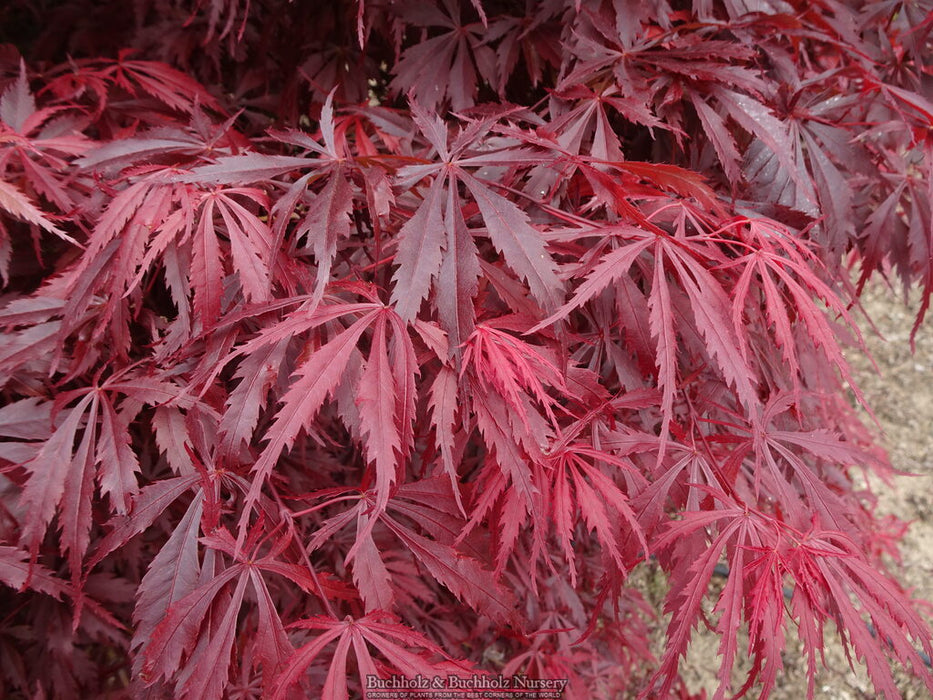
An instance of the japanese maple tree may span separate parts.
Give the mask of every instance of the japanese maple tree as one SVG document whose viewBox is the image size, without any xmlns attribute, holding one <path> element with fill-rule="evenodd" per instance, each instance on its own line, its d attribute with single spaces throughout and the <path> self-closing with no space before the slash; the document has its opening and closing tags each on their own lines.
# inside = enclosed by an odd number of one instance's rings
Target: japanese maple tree
<svg viewBox="0 0 933 700">
<path fill-rule="evenodd" d="M 688 697 L 677 668 L 698 625 L 721 636 L 717 697 L 770 694 L 790 636 L 800 639 L 812 696 L 825 638 L 834 633 L 884 698 L 900 696 L 892 667 L 903 666 L 933 693 L 933 638 L 926 613 L 888 570 L 900 531 L 879 515 L 864 476 L 892 471 L 857 411 L 864 404 L 843 350 L 863 351 L 857 297 L 874 275 L 921 287 L 920 327 L 933 292 L 931 8 L 928 0 L 423 0 L 419 1 L 153 0 L 125 2 L 21 0 L 0 7 L 0 151 L 0 695 L 4 697 L 361 698 L 369 677 L 523 675 L 568 680 L 563 698 Z M 657 617 L 631 574 L 646 567 L 664 573 L 667 619 Z M 667 634 L 660 648 L 647 641 L 663 625 Z"/>
</svg>

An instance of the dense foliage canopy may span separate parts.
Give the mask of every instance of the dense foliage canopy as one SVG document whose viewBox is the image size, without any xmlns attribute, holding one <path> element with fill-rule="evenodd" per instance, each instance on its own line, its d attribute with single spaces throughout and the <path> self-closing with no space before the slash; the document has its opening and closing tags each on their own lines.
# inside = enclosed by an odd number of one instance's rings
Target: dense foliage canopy
<svg viewBox="0 0 933 700">
<path fill-rule="evenodd" d="M 899 695 L 890 664 L 903 665 L 933 690 L 931 631 L 919 607 L 885 569 L 901 531 L 877 515 L 863 475 L 890 470 L 855 408 L 861 401 L 843 349 L 861 350 L 858 291 L 875 274 L 923 287 L 923 314 L 933 290 L 931 9 L 927 0 L 364 0 L 325 3 L 310 0 L 16 0 L 0 7 L 0 136 L 0 621 L 0 696 L 14 697 L 359 698 L 369 675 L 568 678 L 563 698 L 687 697 L 677 669 L 697 625 L 707 624 L 721 636 L 718 696 L 772 690 L 790 637 L 799 639 L 813 687 L 828 622 L 883 696 Z M 645 567 L 664 574 L 667 618 L 658 619 L 631 576 Z M 752 659 L 746 679 L 732 677 L 738 658 Z M 648 642 L 666 624 L 664 644 Z"/>
</svg>

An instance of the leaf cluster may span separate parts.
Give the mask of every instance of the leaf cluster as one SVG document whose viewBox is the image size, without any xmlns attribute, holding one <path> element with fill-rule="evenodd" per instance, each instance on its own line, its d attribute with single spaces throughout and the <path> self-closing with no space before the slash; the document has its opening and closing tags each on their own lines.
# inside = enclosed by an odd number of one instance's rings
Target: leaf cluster
<svg viewBox="0 0 933 700">
<path fill-rule="evenodd" d="M 0 600 L 0 696 L 356 698 L 370 676 L 511 674 L 568 679 L 566 698 L 689 696 L 677 668 L 698 625 L 721 636 L 717 696 L 771 693 L 789 636 L 801 639 L 812 694 L 828 623 L 883 696 L 899 697 L 891 662 L 905 666 L 933 691 L 933 639 L 923 609 L 887 570 L 899 534 L 877 515 L 863 476 L 891 470 L 849 401 L 862 404 L 844 349 L 864 350 L 854 309 L 862 286 L 875 274 L 923 288 L 920 326 L 932 293 L 930 8 L 916 2 L 570 0 L 292 3 L 281 0 L 151 0 L 126 6 L 78 1 L 35 4 L 29 44 L 0 50 Z M 664 573 L 667 644 L 658 656 L 646 641 L 661 624 L 633 581 L 639 568 Z M 742 656 L 751 660 L 747 677 L 733 686 L 733 668 Z M 730 576 L 718 589 L 709 580 L 727 568 Z"/>
</svg>

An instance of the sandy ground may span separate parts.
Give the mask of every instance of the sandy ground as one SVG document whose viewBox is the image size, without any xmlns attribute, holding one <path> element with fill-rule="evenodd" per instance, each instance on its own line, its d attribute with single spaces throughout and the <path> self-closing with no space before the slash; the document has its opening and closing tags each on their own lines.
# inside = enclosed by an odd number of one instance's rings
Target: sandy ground
<svg viewBox="0 0 933 700">
<path fill-rule="evenodd" d="M 909 337 L 917 306 L 916 298 L 907 306 L 890 290 L 879 285 L 867 291 L 863 299 L 864 308 L 877 327 L 877 334 L 866 330 L 866 343 L 880 370 L 876 373 L 867 357 L 857 351 L 848 353 L 856 378 L 884 431 L 880 439 L 896 469 L 916 476 L 896 476 L 891 488 L 878 481 L 872 483 L 882 512 L 894 514 L 912 524 L 901 547 L 902 564 L 892 563 L 891 571 L 918 597 L 933 601 L 933 321 L 927 319 L 916 338 L 916 354 L 910 352 Z M 836 700 L 866 700 L 878 697 L 864 672 L 852 672 L 831 626 L 826 633 L 826 667 L 819 672 L 815 687 L 815 697 Z M 718 668 L 717 648 L 720 638 L 702 629 L 696 633 L 687 658 L 682 665 L 683 677 L 694 693 L 704 689 L 711 698 L 718 684 L 715 675 Z M 784 654 L 785 672 L 771 696 L 771 700 L 803 700 L 807 693 L 805 662 L 795 648 L 792 627 L 787 631 L 790 642 Z M 899 668 L 895 673 L 902 696 L 911 700 L 931 697 L 930 692 L 918 681 Z M 734 676 L 739 688 L 744 676 L 741 663 Z M 758 697 L 754 689 L 749 697 Z"/>
</svg>

